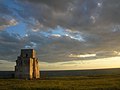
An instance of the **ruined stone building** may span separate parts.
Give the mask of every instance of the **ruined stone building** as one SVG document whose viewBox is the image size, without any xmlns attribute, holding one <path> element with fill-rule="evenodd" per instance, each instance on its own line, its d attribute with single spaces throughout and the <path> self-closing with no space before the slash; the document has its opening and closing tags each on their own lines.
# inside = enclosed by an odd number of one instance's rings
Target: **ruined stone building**
<svg viewBox="0 0 120 90">
<path fill-rule="evenodd" d="M 17 57 L 15 69 L 15 78 L 26 79 L 35 79 L 40 78 L 39 69 L 38 59 L 36 58 L 36 54 L 35 50 L 31 49 L 21 49 L 21 53 L 20 56 Z"/>
</svg>

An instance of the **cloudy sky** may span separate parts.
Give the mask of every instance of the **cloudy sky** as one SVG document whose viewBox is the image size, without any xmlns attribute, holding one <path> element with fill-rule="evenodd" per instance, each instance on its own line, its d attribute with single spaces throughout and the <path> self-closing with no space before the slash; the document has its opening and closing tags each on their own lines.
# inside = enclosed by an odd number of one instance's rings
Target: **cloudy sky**
<svg viewBox="0 0 120 90">
<path fill-rule="evenodd" d="M 43 70 L 57 70 L 70 69 L 68 70 L 75 69 L 85 69 L 108 68 L 120 68 L 120 0 L 0 0 L 0 70 L 14 70 L 15 61 L 19 55 L 21 48 L 32 48 L 37 51 L 37 55 L 39 59 L 41 68 Z"/>
</svg>

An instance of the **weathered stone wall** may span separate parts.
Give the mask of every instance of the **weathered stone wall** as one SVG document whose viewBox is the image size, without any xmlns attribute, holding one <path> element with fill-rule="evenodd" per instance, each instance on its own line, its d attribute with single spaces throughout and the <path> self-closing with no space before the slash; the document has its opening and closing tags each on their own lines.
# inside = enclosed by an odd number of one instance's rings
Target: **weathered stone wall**
<svg viewBox="0 0 120 90">
<path fill-rule="evenodd" d="M 21 55 L 19 56 L 18 57 L 16 61 L 15 72 L 15 78 L 23 78 L 27 79 L 28 77 L 28 79 L 39 78 L 40 76 L 39 71 L 39 67 L 38 60 L 37 60 L 35 51 L 32 49 L 22 49 L 21 51 Z"/>
<path fill-rule="evenodd" d="M 21 49 L 21 53 L 20 57 L 27 57 L 32 58 L 36 58 L 36 54 L 35 50 L 31 49 Z"/>
<path fill-rule="evenodd" d="M 33 71 L 34 69 L 33 77 L 35 78 L 39 78 L 40 74 L 39 76 L 39 68 L 38 61 L 39 60 L 35 59 L 33 61 Z"/>
</svg>

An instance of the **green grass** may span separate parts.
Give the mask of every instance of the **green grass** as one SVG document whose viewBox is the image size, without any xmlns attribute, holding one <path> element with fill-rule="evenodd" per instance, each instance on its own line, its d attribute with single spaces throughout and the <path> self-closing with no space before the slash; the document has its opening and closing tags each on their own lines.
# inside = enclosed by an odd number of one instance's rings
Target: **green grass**
<svg viewBox="0 0 120 90">
<path fill-rule="evenodd" d="M 27 80 L 11 79 L 0 79 L 0 90 L 118 90 L 118 89 L 120 90 L 120 75 L 103 75 L 99 76 L 83 76 L 67 77 L 60 77 L 46 78 L 42 79 L 44 78 L 37 80 Z"/>
</svg>

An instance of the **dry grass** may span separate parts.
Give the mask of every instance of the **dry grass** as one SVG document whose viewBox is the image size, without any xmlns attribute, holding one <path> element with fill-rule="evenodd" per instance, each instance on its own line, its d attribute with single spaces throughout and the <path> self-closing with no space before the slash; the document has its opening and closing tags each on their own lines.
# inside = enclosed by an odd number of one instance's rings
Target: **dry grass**
<svg viewBox="0 0 120 90">
<path fill-rule="evenodd" d="M 27 80 L 11 79 L 0 79 L 0 90 L 120 90 L 120 75 L 102 75 L 100 76 L 83 76 L 75 77 L 77 76 L 71 77 L 62 77 L 46 78 L 38 80 Z"/>
</svg>

